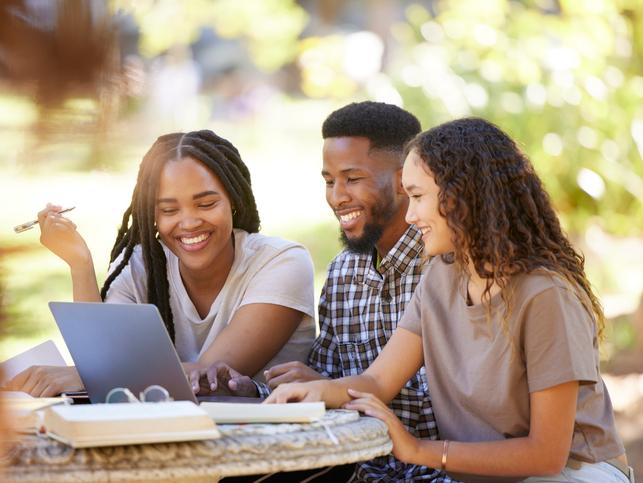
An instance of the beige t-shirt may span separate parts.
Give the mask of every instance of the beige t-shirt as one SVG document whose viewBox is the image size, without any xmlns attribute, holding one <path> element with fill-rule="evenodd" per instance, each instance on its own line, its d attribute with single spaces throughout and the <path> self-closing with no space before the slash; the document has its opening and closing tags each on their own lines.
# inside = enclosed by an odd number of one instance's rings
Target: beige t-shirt
<svg viewBox="0 0 643 483">
<path fill-rule="evenodd" d="M 615 429 L 611 400 L 600 376 L 596 332 L 590 316 L 565 280 L 544 269 L 515 277 L 511 284 L 513 288 L 513 307 L 508 325 L 517 350 L 516 357 L 512 357 L 512 347 L 500 324 L 505 309 L 500 293 L 491 298 L 491 321 L 487 320 L 484 304 L 468 306 L 466 302 L 466 282 L 458 274 L 454 264 L 448 264 L 437 257 L 431 261 L 410 302 L 399 325 L 421 336 L 431 399 L 441 439 L 472 442 L 528 436 L 530 424 L 529 393 L 546 389 L 565 382 L 580 381 L 576 418 L 570 457 L 587 462 L 599 462 L 624 454 L 624 447 Z"/>
<path fill-rule="evenodd" d="M 170 298 L 175 330 L 175 346 L 181 362 L 195 362 L 231 320 L 238 309 L 246 304 L 263 303 L 285 306 L 299 311 L 304 314 L 301 322 L 286 344 L 268 364 L 252 377 L 264 383 L 263 371 L 276 364 L 292 361 L 306 362 L 315 334 L 315 313 L 312 260 L 306 249 L 301 245 L 281 239 L 235 229 L 235 254 L 234 261 L 227 279 L 205 318 L 201 318 L 189 296 L 180 275 L 178 258 L 164 246 L 166 256 Z M 141 248 L 137 245 L 127 265 L 111 285 L 105 301 L 113 303 L 147 303 L 147 278 Z M 120 255 L 111 266 L 110 271 L 121 261 Z"/>
</svg>

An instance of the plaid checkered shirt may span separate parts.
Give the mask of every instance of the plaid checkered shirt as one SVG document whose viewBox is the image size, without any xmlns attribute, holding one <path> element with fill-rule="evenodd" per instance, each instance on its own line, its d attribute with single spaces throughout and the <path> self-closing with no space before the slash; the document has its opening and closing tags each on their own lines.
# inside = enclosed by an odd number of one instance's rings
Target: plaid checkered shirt
<svg viewBox="0 0 643 483">
<path fill-rule="evenodd" d="M 309 358 L 309 365 L 322 375 L 333 378 L 360 374 L 369 367 L 383 348 L 395 329 L 420 279 L 422 271 L 422 251 L 421 232 L 411 225 L 381 261 L 378 270 L 374 264 L 373 255 L 359 255 L 343 250 L 331 263 L 319 303 L 319 316 L 320 334 L 314 342 Z M 426 375 L 423 367 L 404 387 L 389 405 L 414 437 L 426 439 L 438 439 L 438 432 L 429 396 Z M 423 466 L 406 464 L 389 455 L 358 464 L 355 476 L 358 481 L 424 481 L 447 482 L 453 481 L 445 474 Z"/>
</svg>

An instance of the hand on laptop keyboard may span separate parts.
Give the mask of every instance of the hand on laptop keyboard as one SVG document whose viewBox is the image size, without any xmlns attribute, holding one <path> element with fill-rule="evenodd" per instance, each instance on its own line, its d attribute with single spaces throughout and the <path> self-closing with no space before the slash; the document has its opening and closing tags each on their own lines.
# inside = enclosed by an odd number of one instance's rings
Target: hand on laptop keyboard
<svg viewBox="0 0 643 483">
<path fill-rule="evenodd" d="M 183 366 L 194 393 L 200 396 L 217 395 L 237 396 L 246 397 L 256 397 L 258 396 L 256 387 L 251 378 L 241 374 L 223 362 L 216 362 L 207 367 L 194 363 L 183 363 Z"/>
</svg>

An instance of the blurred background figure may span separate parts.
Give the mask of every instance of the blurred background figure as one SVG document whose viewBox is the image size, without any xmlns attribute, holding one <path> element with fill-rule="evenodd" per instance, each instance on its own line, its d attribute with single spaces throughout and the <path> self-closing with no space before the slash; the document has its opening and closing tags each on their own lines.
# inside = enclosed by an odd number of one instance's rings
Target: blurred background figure
<svg viewBox="0 0 643 483">
<path fill-rule="evenodd" d="M 92 115 L 94 119 L 92 134 L 98 140 L 99 126 L 109 114 L 113 100 L 110 92 L 118 81 L 119 67 L 115 25 L 105 3 L 98 0 L 3 0 L 0 4 L 0 87 L 3 98 L 16 96 L 29 99 L 36 114 L 29 128 L 34 144 L 44 143 L 53 135 L 73 132 L 74 110 L 67 108 L 67 102 L 73 99 L 84 98 L 95 99 L 97 108 Z M 11 430 L 8 418 L 4 408 L 4 403 L 0 398 L 0 456 L 5 451 Z M 7 290 L 4 280 L 0 280 L 0 338 L 6 335 L 6 298 L 11 296 Z M 0 248 L 0 260 L 11 251 L 1 243 Z M 11 120 L 9 116 L 3 118 L 3 129 L 11 128 Z M 25 151 L 23 161 L 29 160 L 29 151 Z"/>
<path fill-rule="evenodd" d="M 155 117 L 161 124 L 169 126 L 165 130 L 188 124 L 195 125 L 198 121 L 198 95 L 201 82 L 201 74 L 189 48 L 183 45 L 174 45 L 155 60 L 152 66 L 149 80 L 150 88 L 150 99 L 149 105 L 152 109 L 151 116 Z M 157 124 L 157 129 L 162 128 Z"/>
<path fill-rule="evenodd" d="M 115 26 L 104 1 L 97 0 L 4 0 L 0 6 L 0 71 L 7 86 L 31 97 L 42 108 L 53 108 L 62 106 L 66 100 L 72 97 L 84 96 L 98 98 L 118 66 L 116 59 Z"/>
<path fill-rule="evenodd" d="M 574 245 L 586 254 L 586 273 L 600 295 L 608 320 L 608 339 L 602 348 L 603 369 L 630 455 L 640 451 L 643 466 L 643 351 L 643 306 L 643 2 L 637 0 L 579 2 L 568 0 L 425 0 L 372 0 L 367 10 L 361 0 L 185 0 L 0 0 L 0 203 L 10 209 L 0 210 L 0 282 L 4 283 L 7 336 L 0 343 L 0 358 L 8 357 L 49 337 L 60 340 L 45 302 L 71 298 L 65 266 L 51 260 L 41 249 L 33 232 L 15 236 L 10 228 L 32 217 L 52 198 L 76 207 L 71 217 L 83 232 L 93 253 L 106 253 L 134 181 L 138 160 L 160 132 L 212 128 L 240 146 L 253 177 L 253 191 L 262 210 L 263 232 L 303 242 L 313 254 L 319 288 L 328 262 L 339 249 L 337 226 L 325 204 L 321 165 L 321 123 L 330 112 L 349 102 L 369 99 L 399 104 L 419 117 L 424 129 L 455 118 L 472 115 L 490 120 L 508 132 L 528 152 Z M 103 278 L 108 259 L 95 261 Z"/>
<path fill-rule="evenodd" d="M 118 111 L 120 97 L 131 89 L 132 60 L 124 55 L 129 46 L 127 24 L 119 25 L 120 18 L 111 14 L 106 2 L 99 0 L 4 0 L 0 5 L 0 86 L 4 93 L 29 99 L 33 113 L 27 129 L 25 142 L 29 147 L 21 152 L 23 163 L 38 163 L 51 144 L 66 139 L 88 144 L 93 158 L 100 162 L 106 140 L 106 134 Z M 10 122 L 8 127 L 15 129 L 15 124 Z"/>
</svg>

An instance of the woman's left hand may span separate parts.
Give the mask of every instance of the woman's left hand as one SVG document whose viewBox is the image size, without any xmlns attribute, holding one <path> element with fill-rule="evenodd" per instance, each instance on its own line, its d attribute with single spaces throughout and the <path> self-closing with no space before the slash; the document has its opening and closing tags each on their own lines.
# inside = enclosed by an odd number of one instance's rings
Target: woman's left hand
<svg viewBox="0 0 643 483">
<path fill-rule="evenodd" d="M 387 425 L 390 437 L 393 443 L 393 453 L 396 458 L 402 461 L 407 462 L 413 460 L 418 450 L 419 440 L 410 434 L 392 410 L 376 397 L 372 394 L 358 391 L 353 389 L 348 389 L 348 393 L 353 399 L 342 406 L 345 409 L 358 410 L 368 416 L 372 416 L 381 420 Z"/>
</svg>

